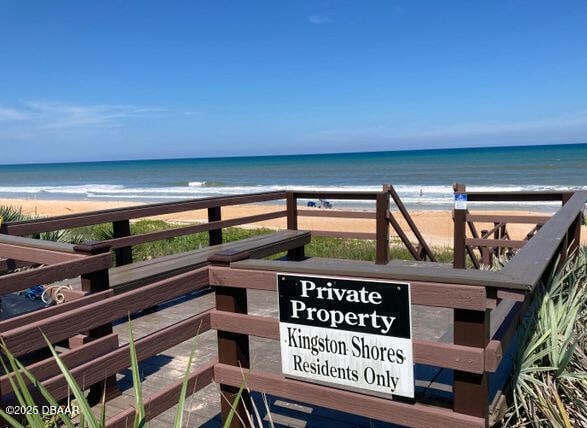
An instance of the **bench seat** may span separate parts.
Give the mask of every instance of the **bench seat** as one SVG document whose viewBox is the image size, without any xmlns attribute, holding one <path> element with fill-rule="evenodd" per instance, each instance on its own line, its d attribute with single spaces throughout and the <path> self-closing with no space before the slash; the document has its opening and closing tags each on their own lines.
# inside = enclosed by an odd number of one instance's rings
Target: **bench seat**
<svg viewBox="0 0 587 428">
<path fill-rule="evenodd" d="M 110 286 L 116 294 L 134 289 L 138 287 L 177 275 L 207 265 L 209 256 L 227 250 L 246 253 L 252 258 L 262 258 L 308 244 L 311 238 L 310 231 L 284 230 L 240 240 L 181 253 L 168 255 L 109 269 Z M 76 278 L 66 282 L 79 290 L 81 286 L 80 278 Z"/>
</svg>

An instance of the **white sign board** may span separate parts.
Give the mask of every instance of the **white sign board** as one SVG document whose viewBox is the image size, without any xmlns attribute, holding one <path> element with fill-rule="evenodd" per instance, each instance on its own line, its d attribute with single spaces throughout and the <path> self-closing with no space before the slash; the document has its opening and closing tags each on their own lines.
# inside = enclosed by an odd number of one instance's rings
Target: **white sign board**
<svg viewBox="0 0 587 428">
<path fill-rule="evenodd" d="M 467 208 L 467 194 L 455 194 L 454 197 L 454 208 L 457 210 L 466 210 Z"/>
<path fill-rule="evenodd" d="M 409 284 L 368 280 L 283 274 L 277 275 L 279 298 L 280 335 L 282 370 L 284 375 L 320 383 L 328 383 L 379 394 L 388 394 L 414 398 L 414 381 L 410 289 Z"/>
</svg>

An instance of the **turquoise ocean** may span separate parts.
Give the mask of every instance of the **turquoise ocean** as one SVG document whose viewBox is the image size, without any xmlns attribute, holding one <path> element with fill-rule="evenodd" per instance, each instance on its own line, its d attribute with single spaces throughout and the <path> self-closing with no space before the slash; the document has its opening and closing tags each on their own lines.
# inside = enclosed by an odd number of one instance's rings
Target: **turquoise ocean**
<svg viewBox="0 0 587 428">
<path fill-rule="evenodd" d="M 0 198 L 10 198 L 88 200 L 129 200 L 155 202 L 267 191 L 279 189 L 326 190 L 379 190 L 384 182 L 393 184 L 407 205 L 413 209 L 446 209 L 452 205 L 451 184 L 456 181 L 465 183 L 470 190 L 495 191 L 587 189 L 587 144 L 426 150 L 306 155 L 248 157 L 174 159 L 48 164 L 0 165 Z M 529 209 L 529 205 L 521 203 L 485 204 L 494 208 Z M 368 203 L 333 201 L 335 207 L 370 208 Z M 543 204 L 540 209 L 552 211 L 556 205 Z"/>
</svg>

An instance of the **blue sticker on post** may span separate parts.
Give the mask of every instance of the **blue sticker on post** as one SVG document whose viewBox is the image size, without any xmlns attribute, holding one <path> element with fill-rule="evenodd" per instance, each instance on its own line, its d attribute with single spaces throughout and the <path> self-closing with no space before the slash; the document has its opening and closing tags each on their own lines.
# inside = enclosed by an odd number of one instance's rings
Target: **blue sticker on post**
<svg viewBox="0 0 587 428">
<path fill-rule="evenodd" d="M 457 210 L 466 210 L 467 208 L 467 194 L 461 193 L 459 193 L 454 195 L 454 209 Z"/>
</svg>

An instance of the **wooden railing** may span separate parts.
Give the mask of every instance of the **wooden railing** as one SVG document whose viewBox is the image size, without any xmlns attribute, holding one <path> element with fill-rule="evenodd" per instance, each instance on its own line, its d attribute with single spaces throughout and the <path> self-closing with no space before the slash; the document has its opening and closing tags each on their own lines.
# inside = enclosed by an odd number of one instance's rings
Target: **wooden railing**
<svg viewBox="0 0 587 428">
<path fill-rule="evenodd" d="M 113 209 L 16 222 L 11 222 L 0 225 L 0 234 L 15 236 L 29 236 L 40 233 L 108 223 L 112 224 L 113 238 L 101 242 L 109 245 L 115 254 L 116 267 L 133 263 L 132 247 L 140 244 L 203 232 L 208 232 L 210 246 L 223 243 L 222 228 L 256 223 L 279 218 L 287 218 L 287 229 L 298 229 L 298 217 L 322 217 L 356 219 L 375 219 L 373 232 L 318 230 L 312 230 L 313 236 L 322 236 L 374 240 L 376 244 L 376 263 L 381 264 L 387 263 L 389 256 L 390 225 L 415 260 L 426 260 L 435 261 L 435 257 L 394 189 L 392 185 L 383 185 L 381 192 L 361 192 L 279 191 L 233 196 L 217 197 Z M 130 221 L 142 218 L 203 209 L 208 210 L 208 222 L 141 234 L 131 234 Z M 298 199 L 318 199 L 316 198 L 338 200 L 372 200 L 376 205 L 376 211 L 328 210 L 308 209 L 298 208 Z M 223 220 L 222 207 L 272 201 L 280 203 L 286 199 L 286 207 L 271 212 Z M 415 242 L 411 241 L 390 210 L 390 201 L 393 201 L 414 237 Z M 20 266 L 20 262 L 0 259 L 0 271 Z M 294 255 L 293 249 L 289 256 L 300 258 L 300 254 Z"/>
<path fill-rule="evenodd" d="M 568 223 L 573 225 L 573 232 L 565 233 L 560 236 L 573 242 L 573 249 L 580 244 L 580 227 L 583 217 L 584 202 L 579 201 L 587 195 L 586 191 L 569 192 L 468 192 L 463 184 L 455 184 L 454 188 L 455 194 L 463 194 L 467 195 L 468 202 L 530 202 L 561 201 L 563 208 L 574 198 L 574 203 L 571 208 L 561 209 L 553 216 L 539 215 L 516 215 L 470 214 L 468 209 L 457 209 L 453 210 L 454 230 L 454 267 L 461 268 L 466 268 L 465 259 L 467 255 L 474 267 L 478 269 L 483 265 L 491 267 L 494 255 L 500 258 L 505 254 L 513 255 L 515 251 L 525 247 L 538 232 L 556 216 L 556 222 Z M 509 224 L 527 224 L 531 226 L 523 239 L 512 239 L 507 228 Z M 476 223 L 492 224 L 493 228 L 478 231 Z M 466 235 L 469 228 L 470 238 Z"/>
<path fill-rule="evenodd" d="M 222 297 L 211 315 L 211 324 L 224 339 L 219 344 L 219 362 L 214 369 L 214 378 L 228 394 L 242 383 L 243 376 L 240 367 L 250 367 L 248 344 L 249 335 L 279 340 L 278 320 L 247 314 L 246 289 L 276 291 L 276 272 L 332 277 L 352 277 L 381 280 L 398 280 L 410 283 L 412 304 L 453 309 L 453 343 L 439 343 L 415 339 L 413 343 L 414 362 L 453 370 L 452 397 L 452 410 L 424 403 L 394 401 L 303 382 L 264 372 L 262 367 L 253 367 L 251 375 L 247 377 L 247 385 L 253 390 L 407 426 L 488 426 L 491 403 L 500 403 L 498 395 L 490 396 L 490 381 L 496 382 L 491 391 L 503 391 L 513 366 L 503 358 L 512 351 L 521 318 L 527 313 L 536 285 L 573 253 L 579 241 L 583 210 L 587 199 L 587 192 L 576 192 L 568 195 L 516 195 L 531 200 L 558 198 L 566 204 L 551 218 L 500 218 L 494 230 L 485 232 L 482 239 L 487 239 L 507 222 L 518 221 L 543 224 L 540 232 L 534 235 L 502 271 L 464 270 L 465 245 L 486 244 L 482 242 L 467 243 L 464 234 L 467 214 L 454 216 L 460 228 L 454 235 L 461 236 L 461 265 L 451 269 L 415 267 L 392 263 L 386 266 L 373 266 L 351 261 L 335 260 L 296 262 L 265 260 L 239 260 L 210 267 L 210 280 Z M 512 195 L 492 195 L 493 199 L 514 200 Z M 483 194 L 472 197 L 486 200 L 490 195 Z M 223 407 L 224 416 L 230 410 Z"/>
<path fill-rule="evenodd" d="M 491 401 L 489 383 L 512 371 L 503 357 L 513 349 L 520 320 L 527 312 L 537 284 L 543 280 L 577 249 L 587 192 L 528 194 L 468 193 L 469 201 L 506 200 L 559 200 L 565 204 L 551 217 L 491 216 L 455 211 L 455 268 L 387 263 L 389 231 L 389 191 L 365 193 L 279 192 L 111 210 L 3 225 L 3 232 L 20 235 L 107 222 L 125 222 L 132 218 L 196 209 L 208 209 L 211 220 L 208 224 L 186 227 L 185 233 L 208 230 L 212 244 L 221 242 L 220 229 L 235 222 L 260 218 L 253 216 L 221 221 L 220 206 L 280 199 L 287 199 L 287 210 L 277 212 L 286 215 L 289 229 L 297 229 L 297 198 L 368 199 L 376 202 L 377 266 L 349 260 L 302 260 L 303 248 L 293 251 L 292 261 L 252 260 L 244 253 L 219 253 L 209 259 L 212 264 L 114 296 L 108 286 L 108 268 L 111 264 L 110 245 L 122 249 L 140 242 L 169 237 L 160 233 L 114 238 L 111 242 L 76 245 L 50 243 L 21 237 L 0 235 L 0 257 L 36 265 L 35 269 L 0 276 L 0 288 L 4 294 L 38 283 L 45 283 L 81 275 L 83 291 L 77 300 L 0 322 L 0 335 L 15 356 L 24 356 L 47 346 L 41 330 L 52 343 L 79 343 L 62 355 L 74 375 L 96 397 L 101 397 L 105 378 L 108 398 L 115 395 L 114 375 L 130 365 L 128 346 L 119 346 L 111 323 L 133 313 L 214 285 L 216 289 L 216 307 L 140 338 L 135 344 L 141 361 L 211 328 L 218 330 L 218 361 L 208 362 L 192 371 L 188 390 L 193 393 L 214 380 L 227 398 L 235 394 L 244 380 L 242 368 L 249 367 L 249 336 L 278 339 L 277 319 L 248 314 L 247 289 L 276 291 L 276 272 L 410 282 L 412 304 L 450 309 L 454 312 L 453 343 L 442 343 L 414 337 L 414 362 L 453 370 L 452 409 L 426 403 L 396 401 L 289 379 L 255 368 L 247 377 L 247 386 L 253 390 L 408 426 L 487 426 Z M 507 241 L 506 248 L 515 248 L 503 227 L 513 222 L 540 226 L 501 271 L 464 269 L 467 250 L 476 247 L 499 247 Z M 44 358 L 29 367 L 51 393 L 64 399 L 68 393 L 66 383 L 53 358 Z M 147 398 L 150 419 L 173 406 L 178 399 L 181 385 L 179 381 Z M 476 238 L 466 238 L 467 221 L 498 223 Z M 124 426 L 134 418 L 134 409 L 130 408 L 108 420 L 108 426 Z M 7 374 L 0 377 L 0 396 L 10 389 Z"/>
<path fill-rule="evenodd" d="M 9 268 L 19 266 L 35 266 L 35 268 L 0 276 L 0 295 L 16 292 L 35 285 L 49 283 L 80 276 L 82 277 L 82 287 L 84 291 L 96 291 L 97 277 L 104 274 L 111 265 L 110 249 L 109 245 L 99 242 L 74 245 L 39 240 L 14 236 L 0 235 L 0 257 L 5 257 L 5 267 Z"/>
<path fill-rule="evenodd" d="M 115 252 L 117 266 L 133 263 L 132 246 L 148 242 L 208 231 L 210 245 L 222 244 L 222 228 L 258 222 L 276 218 L 285 217 L 286 211 L 281 211 L 226 220 L 222 220 L 221 207 L 270 201 L 284 200 L 287 194 L 283 191 L 233 196 L 206 198 L 191 200 L 105 210 L 18 222 L 3 223 L 0 227 L 0 233 L 20 236 L 106 223 L 113 223 L 113 238 L 105 241 Z M 131 235 L 129 220 L 202 209 L 208 209 L 208 223 L 188 226 L 137 235 Z"/>
</svg>

